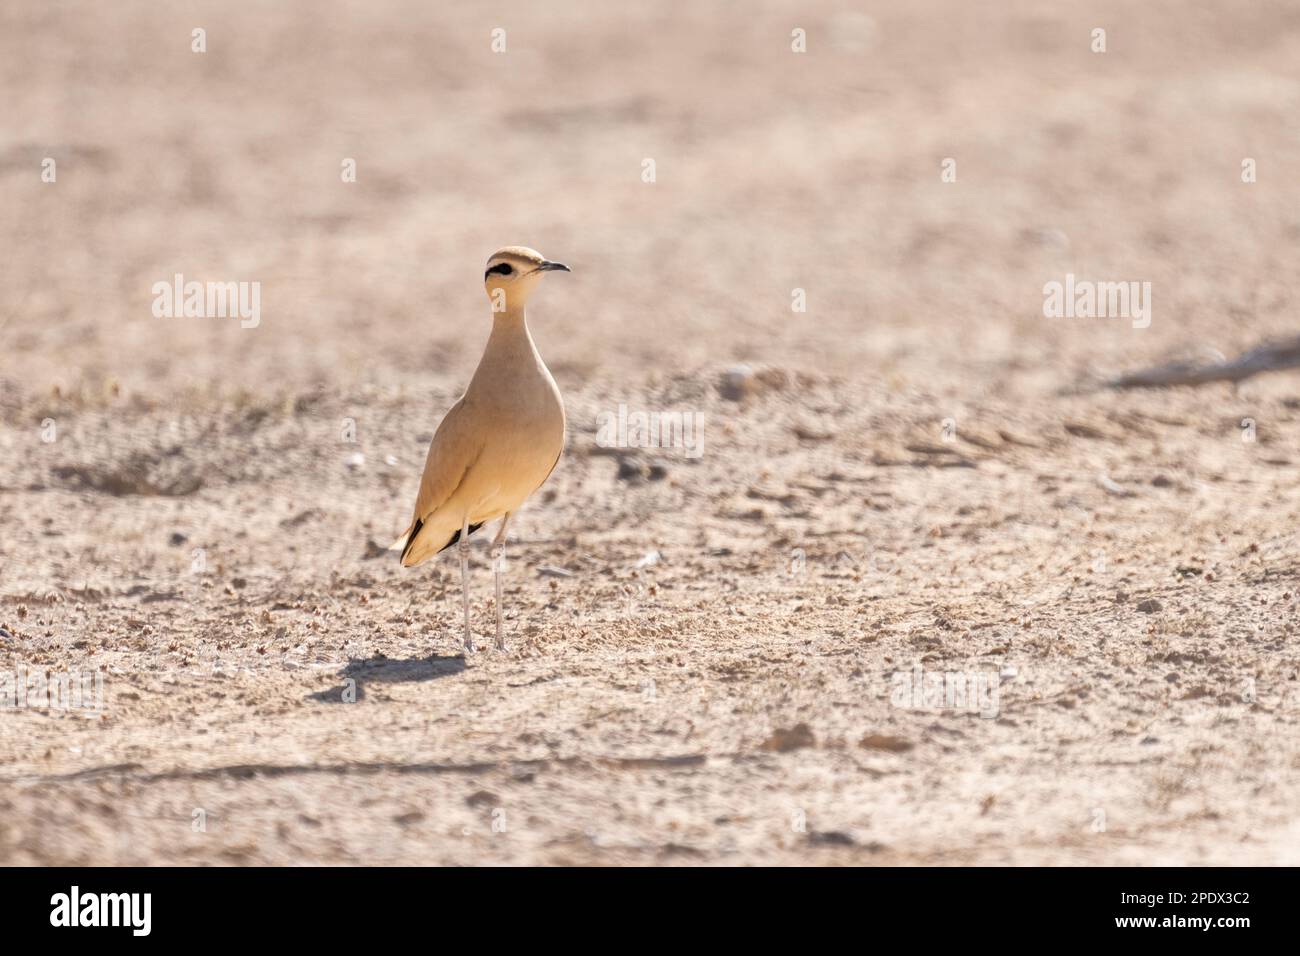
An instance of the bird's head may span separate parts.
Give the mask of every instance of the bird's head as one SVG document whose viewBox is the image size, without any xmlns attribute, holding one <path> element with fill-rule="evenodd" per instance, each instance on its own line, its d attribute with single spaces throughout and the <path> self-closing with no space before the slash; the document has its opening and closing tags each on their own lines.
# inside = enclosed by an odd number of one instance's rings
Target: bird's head
<svg viewBox="0 0 1300 956">
<path fill-rule="evenodd" d="M 533 249 L 519 246 L 511 246 L 499 250 L 489 258 L 485 273 L 485 287 L 495 312 L 512 312 L 522 308 L 531 292 L 545 273 L 553 271 L 572 271 L 566 265 L 548 260 Z"/>
</svg>

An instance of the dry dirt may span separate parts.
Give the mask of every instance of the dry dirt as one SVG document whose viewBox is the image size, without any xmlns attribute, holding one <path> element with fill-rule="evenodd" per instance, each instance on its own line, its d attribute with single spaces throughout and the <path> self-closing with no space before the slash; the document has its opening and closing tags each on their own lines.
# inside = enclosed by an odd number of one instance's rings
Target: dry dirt
<svg viewBox="0 0 1300 956">
<path fill-rule="evenodd" d="M 5 3 L 0 21 L 0 668 L 103 675 L 102 713 L 0 707 L 0 864 L 1300 863 L 1300 528 L 1300 380 L 1286 372 L 1229 386 L 1122 393 L 1087 387 L 1103 376 L 1180 355 L 1230 354 L 1295 329 L 1300 211 L 1300 10 L 1285 2 L 906 4 L 616 4 L 214 3 Z M 459 653 L 459 576 L 452 555 L 410 572 L 381 550 L 406 524 L 430 435 L 473 369 L 490 323 L 480 270 L 493 248 L 530 244 L 575 269 L 545 281 L 529 314 L 534 334 L 567 399 L 570 439 L 559 469 L 513 525 L 507 572 L 509 652 Z M 1152 282 L 1153 321 L 1043 318 L 1043 284 L 1066 276 Z M 261 321 L 153 317 L 151 286 L 179 272 L 192 279 L 261 282 Z M 702 454 L 600 448 L 596 421 L 619 407 L 704 415 Z M 902 700 L 898 680 L 916 670 L 985 688 L 984 700 Z M 479 643 L 490 646 L 492 575 L 479 540 L 472 587 Z M 729 368 L 756 370 L 743 395 L 725 388 Z M 1090 52 L 1092 28 L 1107 29 L 1107 52 Z M 191 52 L 192 28 L 207 29 L 207 53 Z M 807 53 L 790 51 L 792 29 L 807 30 Z"/>
</svg>

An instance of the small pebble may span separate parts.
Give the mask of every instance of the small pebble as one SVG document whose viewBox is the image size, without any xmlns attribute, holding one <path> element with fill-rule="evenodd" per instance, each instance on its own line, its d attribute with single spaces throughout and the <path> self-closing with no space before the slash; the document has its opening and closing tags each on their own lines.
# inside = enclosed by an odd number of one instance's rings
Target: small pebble
<svg viewBox="0 0 1300 956">
<path fill-rule="evenodd" d="M 754 370 L 748 365 L 743 364 L 730 367 L 724 374 L 720 386 L 720 391 L 723 397 L 730 400 L 738 401 L 745 397 L 751 390 L 754 382 Z"/>
<path fill-rule="evenodd" d="M 640 481 L 644 479 L 646 472 L 644 464 L 636 457 L 620 457 L 618 462 L 617 479 L 625 481 Z"/>
</svg>

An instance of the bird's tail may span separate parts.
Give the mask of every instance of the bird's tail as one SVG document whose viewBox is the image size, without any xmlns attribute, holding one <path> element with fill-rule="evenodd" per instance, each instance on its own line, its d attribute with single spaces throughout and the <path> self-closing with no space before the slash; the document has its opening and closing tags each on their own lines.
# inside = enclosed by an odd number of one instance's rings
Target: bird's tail
<svg viewBox="0 0 1300 956">
<path fill-rule="evenodd" d="M 404 565 L 406 557 L 424 523 L 418 518 L 389 546 L 388 550 L 401 550 L 400 559 Z"/>
</svg>

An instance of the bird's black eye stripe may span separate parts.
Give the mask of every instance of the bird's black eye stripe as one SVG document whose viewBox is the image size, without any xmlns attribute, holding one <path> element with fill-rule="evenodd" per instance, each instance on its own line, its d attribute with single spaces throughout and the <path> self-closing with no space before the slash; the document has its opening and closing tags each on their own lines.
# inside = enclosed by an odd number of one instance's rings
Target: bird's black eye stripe
<svg viewBox="0 0 1300 956">
<path fill-rule="evenodd" d="M 485 273 L 485 278 L 491 274 L 499 274 L 505 276 L 511 275 L 513 271 L 512 266 L 508 263 L 500 263 L 488 269 Z"/>
</svg>

